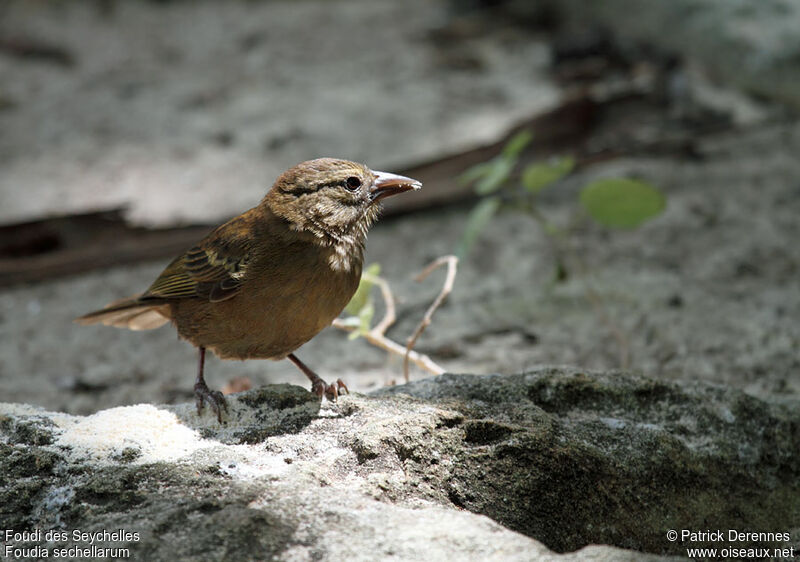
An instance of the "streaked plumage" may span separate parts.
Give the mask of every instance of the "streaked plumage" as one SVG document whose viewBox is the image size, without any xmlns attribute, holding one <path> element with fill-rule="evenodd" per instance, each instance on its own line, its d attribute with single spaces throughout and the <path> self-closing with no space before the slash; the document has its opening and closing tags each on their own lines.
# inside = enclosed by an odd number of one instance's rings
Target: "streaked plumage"
<svg viewBox="0 0 800 562">
<path fill-rule="evenodd" d="M 416 180 L 369 170 L 366 166 L 349 161 L 326 158 L 302 163 L 281 175 L 259 205 L 215 229 L 195 246 L 171 262 L 143 294 L 120 301 L 75 320 L 82 324 L 100 323 L 137 330 L 157 328 L 171 320 L 182 337 L 201 349 L 201 367 L 195 387 L 200 411 L 204 401 L 209 401 L 219 416 L 222 399 L 207 389 L 202 374 L 203 353 L 206 347 L 224 359 L 292 359 L 312 380 L 314 392 L 336 398 L 338 387 L 326 384 L 290 354 L 332 322 L 353 295 L 360 279 L 366 232 L 379 213 L 378 202 L 382 197 L 421 187 Z"/>
</svg>

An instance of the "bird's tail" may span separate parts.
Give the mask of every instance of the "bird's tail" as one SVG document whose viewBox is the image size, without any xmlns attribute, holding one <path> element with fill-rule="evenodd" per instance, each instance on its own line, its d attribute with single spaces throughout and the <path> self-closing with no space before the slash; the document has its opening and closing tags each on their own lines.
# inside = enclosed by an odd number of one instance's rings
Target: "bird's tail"
<svg viewBox="0 0 800 562">
<path fill-rule="evenodd" d="M 170 320 L 169 305 L 163 303 L 144 302 L 137 296 L 112 302 L 103 309 L 89 313 L 75 319 L 74 322 L 83 325 L 89 325 L 99 323 L 120 328 L 127 328 L 133 330 L 146 330 L 158 328 Z"/>
</svg>

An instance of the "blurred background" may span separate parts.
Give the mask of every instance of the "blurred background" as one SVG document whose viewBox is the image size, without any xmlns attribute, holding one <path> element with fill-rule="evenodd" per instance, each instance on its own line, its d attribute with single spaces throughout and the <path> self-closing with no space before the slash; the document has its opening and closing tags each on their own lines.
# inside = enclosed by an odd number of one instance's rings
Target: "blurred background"
<svg viewBox="0 0 800 562">
<path fill-rule="evenodd" d="M 403 344 L 441 287 L 443 271 L 418 284 L 411 278 L 433 259 L 459 250 L 462 257 L 453 293 L 416 346 L 450 373 L 519 372 L 540 364 L 571 364 L 591 369 L 631 369 L 659 379 L 711 381 L 771 399 L 796 399 L 800 391 L 800 291 L 798 280 L 800 225 L 800 5 L 791 0 L 559 1 L 448 0 L 327 0 L 234 2 L 7 0 L 0 5 L 0 399 L 82 414 L 120 404 L 191 401 L 196 351 L 167 327 L 148 333 L 72 325 L 74 317 L 145 289 L 169 261 L 216 225 L 256 204 L 282 170 L 304 160 L 328 155 L 361 161 L 374 169 L 403 173 L 423 181 L 423 191 L 394 199 L 369 237 L 367 263 L 379 263 L 397 298 L 398 320 L 386 335 Z M 328 381 L 341 377 L 357 392 L 402 382 L 402 360 L 330 328 L 297 352 Z M 657 208 L 626 225 L 615 224 L 587 192 L 606 179 L 631 181 L 658 195 Z M 210 357 L 205 370 L 210 387 L 307 381 L 289 362 L 222 362 Z M 625 190 L 613 209 L 631 207 Z M 376 320 L 383 307 L 375 292 Z M 412 379 L 429 375 L 414 368 Z"/>
</svg>

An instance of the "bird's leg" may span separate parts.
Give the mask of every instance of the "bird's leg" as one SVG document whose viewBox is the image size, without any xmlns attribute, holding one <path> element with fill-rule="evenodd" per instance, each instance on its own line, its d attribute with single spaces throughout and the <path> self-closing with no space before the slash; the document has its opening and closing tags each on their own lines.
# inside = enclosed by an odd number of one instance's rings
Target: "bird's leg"
<svg viewBox="0 0 800 562">
<path fill-rule="evenodd" d="M 327 384 L 314 372 L 292 353 L 286 357 L 292 362 L 311 380 L 312 384 L 311 391 L 321 399 L 323 395 L 331 401 L 336 401 L 342 390 L 349 395 L 349 391 L 346 385 L 341 379 L 337 379 L 336 383 Z"/>
<path fill-rule="evenodd" d="M 198 372 L 194 386 L 194 391 L 198 416 L 202 413 L 206 401 L 217 416 L 219 422 L 222 423 L 222 410 L 224 409 L 227 414 L 228 406 L 224 395 L 219 391 L 211 391 L 208 387 L 204 379 L 205 347 L 199 347 L 199 353 Z"/>
</svg>

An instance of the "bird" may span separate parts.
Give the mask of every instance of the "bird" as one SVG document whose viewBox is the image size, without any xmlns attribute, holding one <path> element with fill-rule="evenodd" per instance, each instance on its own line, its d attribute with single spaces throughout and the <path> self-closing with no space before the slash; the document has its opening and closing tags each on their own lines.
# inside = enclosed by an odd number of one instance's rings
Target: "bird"
<svg viewBox="0 0 800 562">
<path fill-rule="evenodd" d="M 258 205 L 214 229 L 198 243 L 174 259 L 143 293 L 109 303 L 103 308 L 74 319 L 79 325 L 101 324 L 134 330 L 155 329 L 171 321 L 181 338 L 193 344 L 200 352 L 194 390 L 197 413 L 201 415 L 207 403 L 222 424 L 222 413 L 229 410 L 223 393 L 208 388 L 204 376 L 206 349 L 222 359 L 289 359 L 311 380 L 311 392 L 334 401 L 349 389 L 341 379 L 328 384 L 295 355 L 296 350 L 333 322 L 348 303 L 358 287 L 361 275 L 367 232 L 380 213 L 382 199 L 423 187 L 419 181 L 399 175 L 372 170 L 363 164 L 338 158 L 320 158 L 300 163 L 282 173 Z"/>
</svg>

